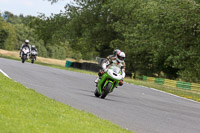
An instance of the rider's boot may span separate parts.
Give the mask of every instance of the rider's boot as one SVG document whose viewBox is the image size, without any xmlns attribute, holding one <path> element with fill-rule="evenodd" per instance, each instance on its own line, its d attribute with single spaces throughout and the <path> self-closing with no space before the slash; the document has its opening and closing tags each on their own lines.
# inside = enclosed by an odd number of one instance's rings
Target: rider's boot
<svg viewBox="0 0 200 133">
<path fill-rule="evenodd" d="M 97 83 L 98 83 L 99 78 L 98 76 L 94 82 Z"/>
<path fill-rule="evenodd" d="M 120 86 L 124 85 L 123 84 L 123 80 L 120 80 L 119 85 Z"/>
</svg>

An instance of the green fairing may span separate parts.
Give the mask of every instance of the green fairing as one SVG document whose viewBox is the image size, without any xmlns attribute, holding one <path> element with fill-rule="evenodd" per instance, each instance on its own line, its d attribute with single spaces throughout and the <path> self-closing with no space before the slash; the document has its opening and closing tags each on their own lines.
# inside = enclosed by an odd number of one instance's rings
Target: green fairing
<svg viewBox="0 0 200 133">
<path fill-rule="evenodd" d="M 112 92 L 115 87 L 119 84 L 120 80 L 115 79 L 113 78 L 109 75 L 108 74 L 107 72 L 105 73 L 101 76 L 101 78 L 98 82 L 98 91 L 101 95 L 102 93 L 102 88 L 105 87 L 106 87 L 106 86 L 109 82 L 112 83 L 112 87 L 110 88 L 110 92 Z"/>
</svg>

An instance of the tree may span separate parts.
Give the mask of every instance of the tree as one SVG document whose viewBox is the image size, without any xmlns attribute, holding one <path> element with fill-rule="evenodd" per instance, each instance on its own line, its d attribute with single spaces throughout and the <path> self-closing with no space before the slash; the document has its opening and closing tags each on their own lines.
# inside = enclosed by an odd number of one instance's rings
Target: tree
<svg viewBox="0 0 200 133">
<path fill-rule="evenodd" d="M 0 48 L 3 49 L 10 50 L 14 50 L 14 48 L 16 41 L 16 33 L 14 28 L 11 24 L 7 23 L 4 21 L 0 20 Z"/>
</svg>

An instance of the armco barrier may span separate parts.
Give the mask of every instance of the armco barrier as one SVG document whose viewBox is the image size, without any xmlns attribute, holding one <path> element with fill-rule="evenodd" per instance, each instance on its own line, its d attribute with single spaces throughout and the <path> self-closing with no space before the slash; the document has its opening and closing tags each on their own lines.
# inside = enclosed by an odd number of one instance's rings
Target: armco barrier
<svg viewBox="0 0 200 133">
<path fill-rule="evenodd" d="M 66 61 L 65 67 L 71 67 L 81 69 L 95 72 L 99 72 L 99 71 L 101 68 L 102 70 L 101 65 L 93 63 L 88 63 L 86 62 L 82 63 L 78 62 L 74 62 Z M 126 72 L 126 77 L 129 77 L 127 76 L 131 77 L 132 75 L 132 73 L 130 72 Z M 103 61 L 99 62 L 102 63 L 102 62 Z"/>
<path fill-rule="evenodd" d="M 81 63 L 77 62 L 72 62 L 71 67 L 81 69 L 82 65 Z"/>
<path fill-rule="evenodd" d="M 146 79 L 147 82 L 155 83 L 155 78 L 153 77 L 147 77 L 147 81 Z"/>
<path fill-rule="evenodd" d="M 176 88 L 176 82 L 178 81 L 166 79 L 164 81 L 164 85 L 167 86 L 174 88 Z"/>
<path fill-rule="evenodd" d="M 100 66 L 100 65 L 93 63 L 87 63 L 83 62 L 85 63 L 76 62 L 72 62 L 66 61 L 66 67 L 71 67 L 80 69 L 87 70 L 95 72 L 98 72 L 101 67 Z"/>
<path fill-rule="evenodd" d="M 197 91 L 195 92 L 200 92 L 200 84 L 194 83 L 192 83 L 180 81 L 171 80 L 162 78 L 158 78 L 143 76 L 143 80 L 147 82 L 154 83 L 161 85 L 168 86 L 174 88 L 178 88 L 186 90 Z"/>
<path fill-rule="evenodd" d="M 200 84 L 194 83 L 192 83 L 191 88 L 192 91 L 195 91 L 200 92 Z"/>
</svg>

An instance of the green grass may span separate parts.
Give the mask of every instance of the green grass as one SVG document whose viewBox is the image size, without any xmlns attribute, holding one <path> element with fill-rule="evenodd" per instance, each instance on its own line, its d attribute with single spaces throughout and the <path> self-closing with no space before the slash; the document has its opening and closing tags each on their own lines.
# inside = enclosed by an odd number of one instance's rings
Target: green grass
<svg viewBox="0 0 200 133">
<path fill-rule="evenodd" d="M 140 85 L 145 86 L 151 88 L 155 88 L 155 89 L 163 91 L 176 95 L 186 98 L 194 100 L 200 102 L 200 93 L 195 92 L 181 89 L 175 88 L 167 87 L 163 85 L 158 85 L 153 83 L 149 83 L 141 80 L 134 80 L 129 78 L 125 78 L 125 80 L 123 81 L 137 85 Z M 81 72 L 79 73 L 84 73 L 94 75 L 98 76 L 97 75 L 97 73 L 89 71 L 83 70 L 72 68 L 67 68 L 63 66 L 57 65 L 53 65 L 40 62 L 38 62 L 36 61 L 37 64 L 39 64 L 51 67 L 67 70 L 72 71 Z M 0 57 L 9 58 L 9 59 L 13 59 L 17 60 L 13 57 L 9 57 L 1 56 L 0 54 Z"/>
<path fill-rule="evenodd" d="M 9 59 L 16 60 L 21 60 L 21 59 L 13 56 L 9 56 L 1 55 L 0 53 L 0 57 Z"/>
<path fill-rule="evenodd" d="M 3 133 L 63 133 L 106 133 L 126 133 L 131 132 L 118 126 L 113 124 L 109 121 L 98 118 L 98 117 L 84 111 L 76 110 L 69 106 L 56 101 L 46 97 L 38 93 L 31 89 L 29 89 L 18 83 L 0 74 L 0 132 Z"/>
</svg>

